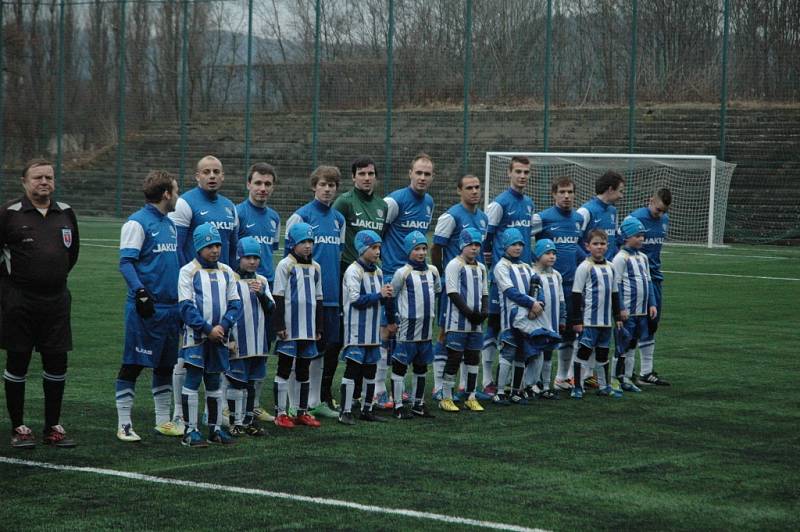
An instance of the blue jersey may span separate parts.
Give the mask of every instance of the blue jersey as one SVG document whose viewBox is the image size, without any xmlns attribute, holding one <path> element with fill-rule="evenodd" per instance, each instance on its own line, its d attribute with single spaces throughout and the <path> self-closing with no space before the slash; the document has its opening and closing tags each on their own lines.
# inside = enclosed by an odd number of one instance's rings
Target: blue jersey
<svg viewBox="0 0 800 532">
<path fill-rule="evenodd" d="M 382 269 L 385 276 L 393 276 L 395 272 L 406 264 L 408 257 L 404 250 L 404 237 L 415 230 L 426 234 L 431 223 L 434 206 L 433 198 L 427 193 L 421 195 L 413 191 L 410 186 L 393 192 L 383 200 L 387 203 L 387 213 L 384 227 L 383 244 L 381 251 L 382 259 Z"/>
<path fill-rule="evenodd" d="M 292 225 L 302 222 L 308 223 L 312 228 L 314 237 L 313 260 L 318 263 L 325 273 L 322 280 L 323 297 L 323 306 L 336 307 L 340 306 L 340 262 L 346 227 L 343 215 L 331 207 L 315 199 L 295 211 L 286 222 L 286 236 Z M 283 255 L 287 256 L 291 250 L 287 246 Z"/>
<path fill-rule="evenodd" d="M 178 298 L 177 290 L 179 266 L 177 251 L 177 232 L 174 223 L 151 204 L 147 205 L 131 215 L 121 229 L 119 257 L 121 265 L 128 262 L 132 265 L 137 279 L 130 279 L 126 276 L 129 285 L 128 300 L 133 302 L 135 290 L 142 287 L 151 294 L 157 303 L 176 305 Z M 135 286 L 137 280 L 142 286 Z"/>
<path fill-rule="evenodd" d="M 549 238 L 555 243 L 557 258 L 554 268 L 561 274 L 566 292 L 571 287 L 575 277 L 575 273 L 578 263 L 584 259 L 586 254 L 581 247 L 582 237 L 582 224 L 583 220 L 576 211 L 566 211 L 556 206 L 553 206 L 533 216 L 531 231 L 538 239 Z"/>
<path fill-rule="evenodd" d="M 629 216 L 637 218 L 641 221 L 646 230 L 644 243 L 641 251 L 648 257 L 650 272 L 652 279 L 659 282 L 663 280 L 663 275 L 661 271 L 661 259 L 660 257 L 661 249 L 666 240 L 667 236 L 669 222 L 669 218 L 668 214 L 664 214 L 659 218 L 654 218 L 647 207 L 643 207 L 632 212 Z"/>
<path fill-rule="evenodd" d="M 236 274 L 226 264 L 218 263 L 216 268 L 206 268 L 195 258 L 193 261 L 183 266 L 179 272 L 178 291 L 181 314 L 184 322 L 182 348 L 186 348 L 202 344 L 207 339 L 207 335 L 215 325 L 222 325 L 227 332 L 235 324 L 240 314 L 241 304 L 235 281 Z"/>
<path fill-rule="evenodd" d="M 621 309 L 627 310 L 630 316 L 648 316 L 649 306 L 656 306 L 649 270 L 647 256 L 639 250 L 623 247 L 614 258 L 612 263 L 619 289 Z"/>
<path fill-rule="evenodd" d="M 582 318 L 582 324 L 587 327 L 613 327 L 615 318 L 612 314 L 612 298 L 619 292 L 612 264 L 604 259 L 602 263 L 595 262 L 590 256 L 577 267 L 572 293 L 581 293 L 584 303 L 584 312 Z"/>
<path fill-rule="evenodd" d="M 273 294 L 284 298 L 284 323 L 288 336 L 286 341 L 305 340 L 316 340 L 316 313 L 322 310 L 317 308 L 318 304 L 323 298 L 322 274 L 320 266 L 315 260 L 308 264 L 299 263 L 294 255 L 289 255 L 280 261 L 276 268 L 276 273 Z"/>
<path fill-rule="evenodd" d="M 433 243 L 441 247 L 443 252 L 442 264 L 445 266 L 461 254 L 461 248 L 460 235 L 463 229 L 470 227 L 478 229 L 484 239 L 486 234 L 488 225 L 488 217 L 481 209 L 476 208 L 475 212 L 471 212 L 459 203 L 450 208 L 438 218 L 434 231 Z M 477 261 L 483 262 L 483 257 L 479 253 Z"/>
<path fill-rule="evenodd" d="M 397 342 L 406 342 L 429 341 L 432 337 L 436 295 L 440 293 L 442 288 L 439 273 L 435 266 L 429 265 L 423 270 L 417 269 L 410 264 L 406 264 L 395 272 L 392 279 L 392 284 L 400 320 L 397 335 Z"/>
<path fill-rule="evenodd" d="M 608 249 L 606 255 L 607 260 L 612 260 L 616 254 L 618 250 L 616 239 L 617 223 L 617 210 L 615 206 L 604 202 L 595 196 L 587 202 L 581 207 L 577 211 L 583 220 L 582 229 L 583 232 L 582 241 L 587 242 L 588 233 L 596 228 L 605 231 L 608 237 Z"/>
<path fill-rule="evenodd" d="M 278 251 L 281 224 L 279 215 L 275 210 L 269 207 L 259 207 L 255 205 L 248 199 L 237 205 L 236 209 L 239 222 L 238 238 L 253 237 L 261 244 L 261 260 L 257 273 L 265 277 L 270 283 L 274 281 L 274 273 L 273 252 Z"/>
<path fill-rule="evenodd" d="M 383 274 L 380 268 L 373 268 L 371 272 L 359 261 L 355 261 L 347 268 L 343 279 L 344 347 L 353 346 L 380 346 L 381 289 L 383 285 Z"/>
<path fill-rule="evenodd" d="M 519 230 L 523 239 L 523 249 L 521 257 L 522 262 L 531 263 L 531 227 L 534 204 L 531 198 L 518 192 L 512 188 L 508 189 L 496 197 L 494 201 L 487 206 L 488 226 L 487 243 L 492 247 L 492 265 L 496 265 L 503 256 L 504 250 L 501 241 L 502 232 L 507 229 L 513 227 Z"/>
<path fill-rule="evenodd" d="M 479 262 L 468 264 L 461 256 L 457 256 L 448 263 L 445 270 L 445 276 L 446 294 L 455 293 L 460 294 L 471 311 L 480 312 L 482 299 L 484 296 L 488 296 L 488 277 L 485 265 Z M 481 325 L 475 325 L 468 321 L 455 304 L 454 305 L 448 296 L 445 300 L 444 323 L 446 332 L 482 332 Z"/>
<path fill-rule="evenodd" d="M 219 261 L 228 265 L 235 259 L 238 229 L 238 218 L 235 206 L 228 198 L 216 193 L 211 193 L 196 186 L 179 197 L 176 203 L 175 211 L 170 213 L 170 217 L 175 224 L 178 232 L 178 248 L 179 264 L 185 265 L 195 258 L 195 252 L 192 236 L 195 228 L 204 223 L 209 222 L 218 229 L 222 242 L 222 247 Z"/>
<path fill-rule="evenodd" d="M 235 276 L 237 291 L 243 304 L 241 314 L 232 331 L 232 339 L 235 343 L 234 348 L 230 350 L 230 358 L 244 358 L 256 356 L 266 356 L 269 352 L 269 342 L 268 338 L 269 324 L 258 297 L 250 288 L 249 281 L 256 280 L 260 281 L 262 285 L 262 292 L 269 300 L 274 302 L 267 282 L 265 277 L 258 275 L 253 279 L 244 279 L 237 275 Z"/>
</svg>

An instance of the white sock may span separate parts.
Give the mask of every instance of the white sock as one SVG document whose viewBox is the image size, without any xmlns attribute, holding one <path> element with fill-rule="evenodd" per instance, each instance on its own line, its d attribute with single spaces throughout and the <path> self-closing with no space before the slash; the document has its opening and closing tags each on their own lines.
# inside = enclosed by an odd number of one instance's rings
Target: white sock
<svg viewBox="0 0 800 532">
<path fill-rule="evenodd" d="M 552 361 L 552 351 L 549 360 L 543 360 L 541 375 L 542 389 L 545 390 L 549 390 L 551 385 Z"/>
<path fill-rule="evenodd" d="M 243 425 L 244 421 L 246 392 L 245 388 L 236 388 L 229 386 L 226 391 L 226 399 L 229 401 L 233 401 L 235 405 L 233 414 L 234 416 L 234 425 Z"/>
<path fill-rule="evenodd" d="M 293 369 L 287 382 L 288 402 L 289 406 L 293 409 L 297 409 L 299 405 L 300 391 L 300 386 L 296 378 L 297 377 Z"/>
<path fill-rule="evenodd" d="M 135 389 L 127 388 L 127 389 L 116 392 L 116 406 L 118 417 L 118 426 L 121 427 L 128 424 L 132 424 L 131 415 L 135 394 Z"/>
<path fill-rule="evenodd" d="M 655 341 L 644 344 L 640 344 L 639 348 L 641 360 L 640 373 L 643 376 L 653 372 L 654 361 L 653 363 L 655 345 Z"/>
<path fill-rule="evenodd" d="M 255 395 L 254 399 L 253 408 L 260 408 L 260 399 L 264 384 L 264 379 L 254 381 L 254 387 Z"/>
<path fill-rule="evenodd" d="M 467 372 L 467 368 L 466 364 L 462 361 L 460 365 L 459 390 L 466 390 Z"/>
<path fill-rule="evenodd" d="M 181 390 L 182 394 L 187 396 L 188 402 L 187 400 L 189 412 L 185 414 L 186 424 L 190 430 L 196 430 L 198 423 L 198 403 L 199 405 L 198 391 L 194 390 L 190 390 L 184 387 Z"/>
<path fill-rule="evenodd" d="M 183 418 L 184 414 L 182 408 L 182 391 L 185 380 L 186 372 L 184 365 L 184 361 L 182 358 L 178 358 L 177 362 L 173 368 L 172 385 L 174 400 L 174 409 L 173 418 Z"/>
<path fill-rule="evenodd" d="M 311 360 L 309 367 L 309 394 L 308 405 L 309 409 L 319 406 L 321 402 L 321 383 L 323 371 L 323 362 L 324 357 L 320 356 Z"/>
<path fill-rule="evenodd" d="M 443 399 L 448 399 L 452 400 L 453 396 L 453 388 L 455 379 L 455 375 L 444 374 L 442 381 L 443 381 L 442 388 L 442 394 Z"/>
<path fill-rule="evenodd" d="M 557 379 L 562 380 L 568 380 L 572 364 L 572 345 L 568 345 L 565 347 L 561 347 L 557 350 L 558 358 L 558 362 Z"/>
<path fill-rule="evenodd" d="M 379 396 L 386 392 L 386 380 L 388 372 L 387 349 L 383 346 L 380 347 L 381 358 L 377 364 L 375 383 L 375 396 Z M 372 398 L 365 398 L 365 401 L 372 401 Z"/>
<path fill-rule="evenodd" d="M 172 385 L 164 385 L 158 387 L 152 388 L 152 393 L 154 402 L 155 418 L 156 426 L 169 421 L 170 421 L 170 412 L 172 396 Z"/>
<path fill-rule="evenodd" d="M 604 368 L 605 364 L 599 364 L 599 365 L 595 363 L 594 369 L 598 383 L 598 387 L 606 387 L 607 383 L 605 376 L 605 372 Z"/>
<path fill-rule="evenodd" d="M 446 360 L 434 360 L 433 363 L 434 390 L 435 391 L 443 389 L 443 378 L 444 368 L 446 364 Z"/>
<path fill-rule="evenodd" d="M 395 403 L 395 409 L 402 405 L 402 397 L 405 387 L 405 377 L 396 374 L 392 371 L 391 378 L 393 389 L 393 393 L 396 398 L 398 398 Z"/>
<path fill-rule="evenodd" d="M 497 385 L 498 393 L 505 393 L 505 387 L 508 382 L 512 369 L 512 363 L 501 356 L 499 363 L 498 382 Z"/>
<path fill-rule="evenodd" d="M 492 345 L 481 349 L 481 364 L 483 372 L 482 379 L 482 386 L 485 387 L 490 385 L 494 379 L 494 360 L 496 349 L 494 345 Z"/>
<path fill-rule="evenodd" d="M 355 380 L 347 378 L 343 378 L 341 382 L 345 387 L 345 391 L 344 396 L 342 399 L 343 402 L 342 409 L 343 412 L 350 413 L 352 409 L 353 398 L 353 394 L 355 386 Z"/>
<path fill-rule="evenodd" d="M 628 379 L 632 379 L 635 366 L 635 349 L 629 350 L 625 353 L 625 377 Z"/>
<path fill-rule="evenodd" d="M 276 412 L 279 414 L 286 414 L 287 408 L 289 385 L 287 380 L 280 377 L 276 376 L 273 381 L 277 387 L 277 397 Z"/>
</svg>

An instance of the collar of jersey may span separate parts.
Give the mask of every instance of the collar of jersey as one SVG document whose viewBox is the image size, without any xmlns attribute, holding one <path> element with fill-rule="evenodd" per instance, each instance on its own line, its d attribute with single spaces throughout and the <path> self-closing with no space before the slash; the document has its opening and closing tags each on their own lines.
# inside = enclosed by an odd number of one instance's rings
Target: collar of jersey
<svg viewBox="0 0 800 532">
<path fill-rule="evenodd" d="M 412 266 L 414 270 L 421 271 L 425 271 L 429 268 L 428 267 L 427 263 L 424 261 L 419 262 L 408 259 L 408 264 Z"/>
<path fill-rule="evenodd" d="M 509 187 L 508 189 L 510 193 L 519 199 L 525 198 L 524 197 L 524 195 L 516 190 L 512 187 Z"/>
<path fill-rule="evenodd" d="M 371 200 L 374 196 L 374 192 L 369 194 L 361 190 L 354 187 L 353 190 L 355 195 L 360 199 L 367 202 Z"/>
<path fill-rule="evenodd" d="M 218 192 L 214 191 L 215 192 L 205 190 L 198 186 L 197 188 L 200 192 L 207 200 L 212 202 L 216 201 L 219 196 Z"/>
<path fill-rule="evenodd" d="M 263 207 L 261 207 L 255 204 L 248 198 L 247 201 L 250 207 L 259 211 L 265 211 L 266 209 L 266 205 Z"/>
<path fill-rule="evenodd" d="M 166 215 L 159 210 L 155 205 L 151 203 L 146 203 L 145 208 L 153 214 L 161 218 L 165 217 Z"/>
<path fill-rule="evenodd" d="M 511 262 L 516 264 L 521 262 L 521 256 L 519 257 L 514 258 L 509 256 L 506 254 L 504 254 L 503 257 Z"/>
<path fill-rule="evenodd" d="M 32 210 L 37 209 L 26 195 L 24 195 L 21 200 L 22 208 L 23 211 Z M 50 205 L 48 206 L 48 210 L 57 211 L 61 211 L 61 209 L 56 201 L 51 197 L 50 201 Z"/>
<path fill-rule="evenodd" d="M 572 209 L 568 210 L 562 208 L 557 205 L 554 205 L 554 207 L 561 215 L 566 217 L 571 215 L 573 211 Z"/>
<path fill-rule="evenodd" d="M 376 271 L 377 267 L 377 264 L 370 264 L 365 261 L 363 261 L 360 257 L 356 260 L 359 264 L 364 270 L 368 272 L 372 272 Z"/>
<path fill-rule="evenodd" d="M 311 256 L 306 259 L 302 258 L 298 255 L 293 250 L 289 252 L 299 264 L 311 264 L 312 262 L 312 258 Z"/>
<path fill-rule="evenodd" d="M 410 185 L 407 188 L 413 196 L 419 199 L 421 199 L 425 197 L 426 196 L 426 192 L 420 193 L 416 192 Z"/>
<path fill-rule="evenodd" d="M 324 203 L 315 198 L 313 202 L 314 207 L 319 210 L 324 212 L 328 212 L 331 208 L 332 207 L 331 205 L 327 205 Z"/>
<path fill-rule="evenodd" d="M 204 260 L 198 253 L 195 258 L 201 266 L 205 269 L 218 269 L 218 261 L 216 262 L 211 262 Z"/>
</svg>

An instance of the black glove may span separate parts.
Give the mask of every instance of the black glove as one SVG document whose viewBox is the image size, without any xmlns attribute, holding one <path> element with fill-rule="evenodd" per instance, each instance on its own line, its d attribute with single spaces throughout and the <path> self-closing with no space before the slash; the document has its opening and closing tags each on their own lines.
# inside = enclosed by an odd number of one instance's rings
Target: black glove
<svg viewBox="0 0 800 532">
<path fill-rule="evenodd" d="M 476 326 L 481 324 L 482 323 L 484 318 L 483 317 L 481 313 L 476 311 L 472 311 L 466 316 L 468 320 L 471 324 Z"/>
<path fill-rule="evenodd" d="M 144 288 L 140 288 L 135 293 L 136 312 L 143 318 L 146 319 L 151 317 L 156 313 L 152 296 Z"/>
</svg>

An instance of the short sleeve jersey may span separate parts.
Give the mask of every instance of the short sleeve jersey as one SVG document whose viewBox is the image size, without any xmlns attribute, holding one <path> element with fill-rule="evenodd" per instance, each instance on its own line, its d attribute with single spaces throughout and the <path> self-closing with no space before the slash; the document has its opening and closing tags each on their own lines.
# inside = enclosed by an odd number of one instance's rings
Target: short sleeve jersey
<svg viewBox="0 0 800 532">
<path fill-rule="evenodd" d="M 394 273 L 392 281 L 398 313 L 400 320 L 397 335 L 397 341 L 405 342 L 428 341 L 432 339 L 434 314 L 436 295 L 440 293 L 442 288 L 438 270 L 434 266 L 430 265 L 423 271 L 406 264 Z"/>
<path fill-rule="evenodd" d="M 167 215 L 163 214 L 153 204 L 148 204 L 131 215 L 121 229 L 119 258 L 130 258 L 137 275 L 143 286 L 153 297 L 157 303 L 174 304 L 178 302 L 178 278 L 179 268 L 177 250 L 177 232 L 174 224 Z M 129 288 L 127 297 L 130 302 L 134 300 L 134 291 Z"/>
<path fill-rule="evenodd" d="M 343 283 L 344 347 L 353 345 L 360 346 L 367 346 L 380 345 L 380 327 L 381 315 L 380 310 L 381 304 L 378 300 L 364 308 L 356 308 L 353 304 L 364 295 L 379 294 L 383 285 L 383 274 L 380 268 L 376 268 L 372 271 L 368 271 L 357 261 L 351 264 L 344 273 Z"/>
<path fill-rule="evenodd" d="M 459 203 L 450 208 L 438 218 L 434 231 L 433 243 L 443 248 L 442 264 L 447 265 L 461 253 L 460 234 L 466 228 L 474 228 L 479 230 L 485 239 L 488 226 L 488 216 L 479 208 L 472 212 Z M 477 259 L 482 262 L 484 258 L 480 254 Z"/>
<path fill-rule="evenodd" d="M 509 228 L 516 228 L 521 232 L 523 239 L 523 249 L 521 260 L 527 263 L 531 263 L 531 241 L 532 217 L 535 207 L 531 198 L 518 192 L 512 188 L 508 189 L 500 194 L 495 199 L 487 208 L 488 224 L 488 231 L 487 238 L 492 238 L 492 265 L 496 265 L 502 257 L 504 252 L 501 241 L 503 231 Z"/>
<path fill-rule="evenodd" d="M 200 313 L 206 322 L 214 326 L 220 324 L 227 311 L 228 301 L 240 300 L 235 281 L 236 274 L 230 267 L 222 263 L 218 263 L 218 268 L 204 268 L 195 258 L 179 270 L 178 297 L 179 302 L 190 300 Z M 189 347 L 202 344 L 208 335 L 183 324 L 182 347 Z"/>
<path fill-rule="evenodd" d="M 312 226 L 314 237 L 313 260 L 318 263 L 325 273 L 322 279 L 322 285 L 324 297 L 322 306 L 331 307 L 338 307 L 340 303 L 340 289 L 341 247 L 345 237 L 345 219 L 337 210 L 315 199 L 298 209 L 288 219 L 286 223 L 286 235 L 293 224 L 304 222 Z M 283 255 L 288 256 L 290 251 L 287 245 Z"/>
<path fill-rule="evenodd" d="M 193 260 L 195 253 L 193 245 L 192 235 L 195 228 L 204 223 L 209 222 L 216 227 L 220 234 L 222 242 L 222 247 L 219 261 L 229 265 L 235 257 L 235 251 L 238 238 L 238 218 L 235 206 L 229 199 L 219 194 L 212 194 L 196 186 L 180 196 L 176 203 L 175 211 L 169 215 L 179 231 L 185 231 L 185 239 L 181 248 L 181 237 L 178 251 L 180 264 L 185 264 Z"/>
<path fill-rule="evenodd" d="M 534 215 L 531 229 L 537 240 L 545 238 L 551 239 L 555 243 L 557 258 L 554 268 L 561 273 L 565 290 L 572 286 L 578 262 L 582 260 L 586 255 L 580 247 L 582 236 L 582 226 L 583 220 L 578 213 L 572 210 L 567 211 L 555 206 L 553 206 Z"/>
<path fill-rule="evenodd" d="M 236 209 L 239 222 L 238 239 L 249 237 L 255 238 L 261 244 L 261 258 L 258 273 L 263 276 L 270 282 L 274 282 L 274 270 L 273 253 L 278 250 L 281 225 L 280 217 L 276 211 L 269 207 L 259 207 L 255 205 L 248 199 L 237 205 Z"/>
<path fill-rule="evenodd" d="M 427 193 L 421 195 L 413 191 L 410 186 L 393 192 L 383 200 L 387 203 L 387 213 L 385 222 L 382 251 L 382 269 L 385 276 L 393 276 L 395 272 L 406 264 L 408 257 L 404 250 L 404 237 L 415 230 L 426 234 L 431 223 L 434 206 L 433 198 Z"/>
<path fill-rule="evenodd" d="M 273 292 L 273 296 L 282 296 L 284 300 L 284 321 L 288 335 L 287 340 L 316 340 L 315 319 L 318 304 L 323 298 L 322 276 L 320 264 L 313 260 L 310 264 L 303 264 L 298 262 L 293 255 L 288 255 L 277 264 Z"/>
<path fill-rule="evenodd" d="M 242 302 L 242 311 L 240 316 L 232 330 L 232 334 L 237 346 L 236 350 L 231 351 L 231 358 L 244 358 L 256 356 L 266 356 L 269 352 L 268 332 L 269 324 L 266 316 L 256 294 L 250 290 L 248 280 L 236 275 L 236 288 Z M 269 300 L 274 302 L 266 278 L 257 274 L 256 279 L 261 282 L 265 295 Z"/>
<path fill-rule="evenodd" d="M 572 287 L 572 293 L 582 294 L 584 305 L 583 325 L 589 327 L 612 327 L 614 323 L 612 312 L 612 297 L 618 292 L 618 288 L 613 269 L 611 263 L 605 260 L 601 263 L 596 262 L 589 256 L 577 267 L 574 283 Z"/>
<path fill-rule="evenodd" d="M 488 296 L 488 277 L 486 267 L 481 263 L 469 264 L 459 255 L 451 260 L 447 265 L 445 271 L 446 294 L 455 293 L 460 294 L 471 311 L 480 312 L 481 308 L 481 301 L 483 296 Z M 481 332 L 481 324 L 473 325 L 454 304 L 447 298 L 445 302 L 445 332 Z"/>
<path fill-rule="evenodd" d="M 646 230 L 644 243 L 641 251 L 648 257 L 650 272 L 653 280 L 659 282 L 663 280 L 663 274 L 661 270 L 661 260 L 660 255 L 662 247 L 667 238 L 669 222 L 669 214 L 664 214 L 659 218 L 654 218 L 647 207 L 643 207 L 632 212 L 629 216 L 637 218 L 641 221 Z"/>
<path fill-rule="evenodd" d="M 346 228 L 342 253 L 341 262 L 349 265 L 359 257 L 354 245 L 355 236 L 359 231 L 367 229 L 373 230 L 380 235 L 383 231 L 387 209 L 386 202 L 374 193 L 368 194 L 355 188 L 340 195 L 334 203 L 333 207 L 343 215 Z"/>
<path fill-rule="evenodd" d="M 605 231 L 608 237 L 608 250 L 605 257 L 609 260 L 612 260 L 618 250 L 616 241 L 617 219 L 617 210 L 615 206 L 604 202 L 597 197 L 593 197 L 581 207 L 577 211 L 583 220 L 582 229 L 582 241 L 587 241 L 587 237 L 589 232 L 595 229 L 599 229 Z"/>
</svg>

